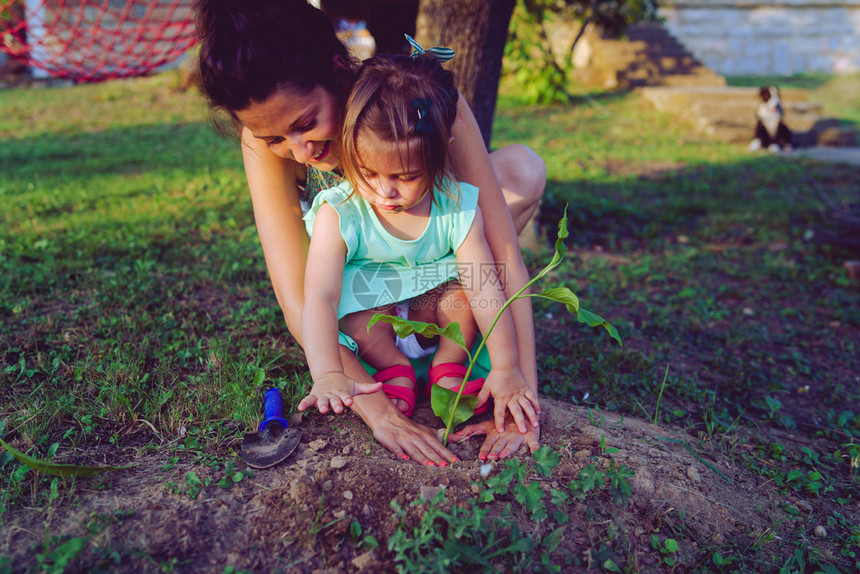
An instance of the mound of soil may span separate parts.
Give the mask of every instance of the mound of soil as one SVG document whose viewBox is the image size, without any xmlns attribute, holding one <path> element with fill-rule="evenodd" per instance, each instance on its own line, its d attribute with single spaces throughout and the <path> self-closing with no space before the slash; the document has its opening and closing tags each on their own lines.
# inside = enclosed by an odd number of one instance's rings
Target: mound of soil
<svg viewBox="0 0 860 574">
<path fill-rule="evenodd" d="M 462 461 L 449 468 L 429 468 L 399 460 L 375 443 L 367 429 L 355 415 L 317 416 L 305 418 L 301 445 L 287 461 L 271 469 L 257 471 L 227 489 L 216 485 L 225 475 L 222 465 L 196 457 L 195 463 L 164 447 L 156 454 L 134 455 L 134 450 L 111 447 L 101 452 L 58 453 L 58 460 L 85 459 L 92 464 L 135 463 L 134 468 L 61 484 L 60 497 L 47 507 L 15 507 L 5 514 L 0 556 L 12 556 L 11 572 L 36 570 L 39 553 L 45 554 L 46 528 L 51 532 L 50 549 L 71 537 L 86 538 L 86 548 L 70 560 L 66 571 L 145 571 L 218 572 L 247 570 L 254 572 L 394 572 L 394 554 L 384 544 L 399 526 L 391 506 L 392 499 L 408 510 L 403 520 L 410 526 L 420 521 L 424 507 L 408 505 L 422 497 L 430 499 L 444 488 L 447 503 L 465 507 L 480 489 L 479 437 L 451 448 Z M 715 448 L 678 430 L 655 426 L 644 420 L 602 413 L 548 399 L 542 399 L 542 443 L 557 451 L 562 459 L 549 478 L 537 478 L 544 490 L 563 489 L 587 464 L 605 465 L 609 457 L 632 470 L 632 496 L 614 503 L 606 492 L 565 507 L 570 516 L 554 556 L 568 557 L 562 571 L 579 571 L 594 559 L 598 543 L 612 547 L 615 560 L 641 571 L 659 571 L 665 567 L 661 554 L 650 546 L 653 533 L 679 532 L 684 543 L 677 557 L 689 567 L 711 556 L 708 548 L 732 544 L 741 549 L 778 522 L 788 520 L 784 505 L 824 518 L 828 510 L 777 494 L 774 484 L 744 470 Z M 523 531 L 534 537 L 544 536 L 543 525 L 523 518 Z M 424 406 L 415 414 L 418 422 L 436 426 L 431 412 Z M 374 550 L 358 542 L 368 533 L 382 543 Z M 360 537 L 349 530 L 354 518 L 362 526 Z M 524 450 L 515 456 L 527 462 L 533 458 Z M 247 470 L 237 457 L 230 456 L 239 471 Z M 489 476 L 499 472 L 504 463 L 494 463 Z M 44 562 L 63 559 L 57 551 Z M 683 533 L 671 528 L 682 523 Z M 234 455 L 239 444 L 227 448 Z M 192 472 L 200 481 L 188 480 Z"/>
</svg>

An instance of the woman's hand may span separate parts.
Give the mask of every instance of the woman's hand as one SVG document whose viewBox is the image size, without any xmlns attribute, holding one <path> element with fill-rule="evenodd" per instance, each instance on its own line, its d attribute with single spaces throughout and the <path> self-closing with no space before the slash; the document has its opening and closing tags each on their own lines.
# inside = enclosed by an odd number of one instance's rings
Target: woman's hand
<svg viewBox="0 0 860 574">
<path fill-rule="evenodd" d="M 479 395 L 479 404 L 483 404 L 491 395 L 494 400 L 494 412 L 495 430 L 500 434 L 504 432 L 507 424 L 505 411 L 509 411 L 520 434 L 526 434 L 529 426 L 537 428 L 539 421 L 540 408 L 537 396 L 527 385 L 520 370 L 516 368 L 509 369 L 492 369 L 486 378 L 485 383 Z M 525 423 L 527 417 L 529 424 Z"/>
<path fill-rule="evenodd" d="M 323 414 L 327 413 L 330 409 L 339 414 L 343 412 L 344 406 L 348 407 L 353 404 L 353 396 L 361 394 L 375 393 L 382 388 L 382 383 L 365 383 L 359 382 L 347 376 L 341 372 L 332 372 L 316 378 L 310 392 L 298 405 L 298 410 L 303 411 L 311 407 L 315 407 Z"/>
<path fill-rule="evenodd" d="M 489 420 L 469 425 L 457 432 L 449 435 L 449 440 L 456 442 L 461 442 L 477 435 L 486 435 L 486 439 L 482 445 L 478 456 L 479 460 L 498 460 L 515 454 L 525 443 L 533 454 L 539 447 L 540 427 L 536 426 L 528 429 L 526 433 L 519 433 L 516 422 L 509 416 L 505 419 L 504 432 L 498 432 L 493 420 Z"/>
<path fill-rule="evenodd" d="M 406 418 L 382 392 L 370 394 L 356 395 L 352 408 L 372 430 L 374 438 L 395 456 L 404 460 L 412 460 L 424 466 L 436 466 L 445 467 L 457 460 L 451 452 L 443 446 L 432 429 Z"/>
</svg>

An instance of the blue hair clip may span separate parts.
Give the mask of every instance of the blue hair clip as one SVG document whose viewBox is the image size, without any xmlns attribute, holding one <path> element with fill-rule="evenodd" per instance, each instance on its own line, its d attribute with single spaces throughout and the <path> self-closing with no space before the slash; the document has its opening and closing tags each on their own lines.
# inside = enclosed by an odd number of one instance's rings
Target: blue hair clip
<svg viewBox="0 0 860 574">
<path fill-rule="evenodd" d="M 444 63 L 451 60 L 455 55 L 455 51 L 449 48 L 443 47 L 434 47 L 426 50 L 418 44 L 416 40 L 406 33 L 404 35 L 407 41 L 413 48 L 413 53 L 411 54 L 412 58 L 425 53 L 433 54 L 440 63 Z"/>
<path fill-rule="evenodd" d="M 433 133 L 433 125 L 429 115 L 431 104 L 431 100 L 420 98 L 422 99 L 413 99 L 411 102 L 412 107 L 416 110 L 418 116 L 418 120 L 415 125 L 414 132 L 421 134 L 429 134 Z"/>
</svg>

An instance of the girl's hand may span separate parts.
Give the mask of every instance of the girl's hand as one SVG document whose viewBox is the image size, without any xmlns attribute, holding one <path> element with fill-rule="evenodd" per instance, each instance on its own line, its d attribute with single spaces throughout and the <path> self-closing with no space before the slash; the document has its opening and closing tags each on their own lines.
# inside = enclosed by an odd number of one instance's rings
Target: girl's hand
<svg viewBox="0 0 860 574">
<path fill-rule="evenodd" d="M 503 432 L 499 433 L 492 420 L 471 424 L 456 433 L 449 435 L 449 440 L 456 442 L 461 442 L 477 435 L 486 435 L 486 439 L 482 445 L 478 456 L 479 460 L 498 460 L 515 454 L 525 443 L 533 454 L 540 446 L 539 442 L 540 430 L 539 426 L 528 429 L 526 433 L 520 433 L 515 422 L 512 417 L 508 416 L 505 421 L 505 427 Z"/>
<path fill-rule="evenodd" d="M 505 432 L 506 420 L 506 411 L 510 411 L 518 429 L 521 434 L 527 434 L 528 428 L 525 420 L 527 417 L 531 426 L 535 428 L 539 425 L 538 419 L 540 411 L 537 395 L 529 389 L 519 369 L 513 368 L 511 369 L 492 369 L 488 375 L 479 396 L 478 404 L 485 402 L 491 394 L 494 400 L 494 416 L 496 431 L 500 434 Z"/>
<path fill-rule="evenodd" d="M 337 414 L 343 413 L 344 406 L 350 407 L 353 403 L 353 396 L 361 394 L 368 394 L 378 392 L 382 387 L 382 383 L 364 383 L 356 381 L 343 373 L 327 373 L 315 379 L 314 384 L 310 392 L 298 405 L 298 410 L 302 411 L 314 406 L 323 414 L 328 412 L 330 407 Z"/>
</svg>

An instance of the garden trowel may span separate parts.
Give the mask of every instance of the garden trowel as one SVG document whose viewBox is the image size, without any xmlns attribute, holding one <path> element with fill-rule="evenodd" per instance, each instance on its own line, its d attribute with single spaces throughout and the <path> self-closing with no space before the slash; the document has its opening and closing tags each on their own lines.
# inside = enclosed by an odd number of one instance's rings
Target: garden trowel
<svg viewBox="0 0 860 574">
<path fill-rule="evenodd" d="M 268 468 L 281 462 L 294 452 L 301 439 L 301 427 L 289 427 L 288 421 L 283 418 L 283 405 L 280 393 L 277 388 L 269 388 L 266 393 L 264 399 L 264 418 L 260 425 L 260 431 L 256 433 L 245 434 L 240 450 L 242 458 L 249 467 L 260 469 Z"/>
</svg>

